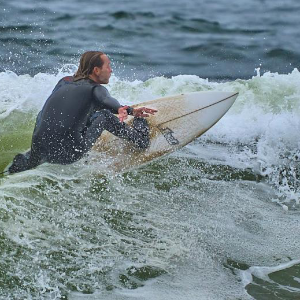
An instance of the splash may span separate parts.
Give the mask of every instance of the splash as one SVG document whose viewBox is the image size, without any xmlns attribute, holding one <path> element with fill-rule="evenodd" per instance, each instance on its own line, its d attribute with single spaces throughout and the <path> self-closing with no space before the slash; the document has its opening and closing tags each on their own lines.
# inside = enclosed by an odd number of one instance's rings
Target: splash
<svg viewBox="0 0 300 300">
<path fill-rule="evenodd" d="M 256 76 L 249 80 L 239 80 L 224 82 L 211 82 L 193 75 L 181 75 L 170 78 L 156 77 L 143 81 L 136 80 L 132 81 L 121 80 L 113 76 L 109 85 L 107 86 L 111 94 L 123 104 L 132 104 L 170 95 L 200 91 L 234 91 L 239 92 L 239 96 L 233 107 L 221 121 L 204 135 L 199 141 L 207 143 L 229 145 L 231 148 L 231 152 L 235 152 L 234 159 L 228 157 L 229 164 L 240 168 L 251 169 L 253 173 L 259 174 L 277 189 L 277 196 L 273 200 L 287 209 L 293 209 L 299 207 L 299 194 L 300 120 L 300 89 L 299 85 L 300 73 L 296 68 L 291 74 L 266 73 L 261 75 L 259 69 Z M 76 67 L 72 65 L 66 65 L 55 75 L 40 73 L 33 77 L 26 75 L 19 76 L 12 72 L 5 72 L 0 74 L 0 93 L 1 109 L 0 113 L 1 131 L 1 164 L 2 168 L 9 162 L 15 153 L 24 151 L 29 147 L 31 133 L 33 129 L 35 116 L 51 92 L 58 80 L 63 76 L 72 74 Z"/>
</svg>

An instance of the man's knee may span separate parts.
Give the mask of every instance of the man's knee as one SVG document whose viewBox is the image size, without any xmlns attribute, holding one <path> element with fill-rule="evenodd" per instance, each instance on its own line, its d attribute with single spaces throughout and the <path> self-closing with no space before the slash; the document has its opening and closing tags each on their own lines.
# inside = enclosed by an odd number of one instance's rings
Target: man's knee
<svg viewBox="0 0 300 300">
<path fill-rule="evenodd" d="M 100 117 L 103 117 L 101 118 L 105 117 L 105 118 L 113 116 L 113 113 L 106 109 L 101 109 L 103 110 L 97 111 L 91 116 L 91 120 L 94 120 Z"/>
<path fill-rule="evenodd" d="M 91 116 L 90 120 L 90 124 L 100 124 L 107 125 L 107 123 L 111 121 L 114 118 L 116 118 L 113 113 L 106 109 L 102 109 L 102 110 L 96 112 Z"/>
<path fill-rule="evenodd" d="M 146 119 L 142 118 L 134 118 L 133 124 L 133 128 L 140 133 L 140 137 L 138 140 L 134 141 L 138 148 L 143 149 L 144 149 L 148 148 L 150 144 L 149 131 L 150 131 L 148 123 Z"/>
<path fill-rule="evenodd" d="M 144 135 L 148 135 L 149 137 L 149 126 L 147 120 L 143 118 L 134 118 L 133 123 L 133 128 Z"/>
</svg>

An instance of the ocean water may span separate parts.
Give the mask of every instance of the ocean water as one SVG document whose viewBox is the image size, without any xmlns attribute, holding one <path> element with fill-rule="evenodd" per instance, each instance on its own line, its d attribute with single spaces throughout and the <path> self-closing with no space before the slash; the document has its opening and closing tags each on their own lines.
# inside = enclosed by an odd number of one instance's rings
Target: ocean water
<svg viewBox="0 0 300 300">
<path fill-rule="evenodd" d="M 0 2 L 0 172 L 10 163 L 14 155 L 29 148 L 36 115 L 60 78 L 76 71 L 80 53 L 89 49 L 99 49 L 108 53 L 113 61 L 114 73 L 107 88 L 123 104 L 133 104 L 159 97 L 197 91 L 239 91 L 237 101 L 224 117 L 204 135 L 182 149 L 140 168 L 117 174 L 108 170 L 98 154 L 92 152 L 88 158 L 68 166 L 44 164 L 31 171 L 0 177 L 0 299 L 150 299 L 198 299 L 300 299 L 300 130 L 299 13 L 300 3 L 294 0 L 282 1 L 231 1 L 230 5 L 222 1 L 207 3 L 203 1 L 125 1 L 121 2 L 37 1 L 16 1 Z"/>
</svg>

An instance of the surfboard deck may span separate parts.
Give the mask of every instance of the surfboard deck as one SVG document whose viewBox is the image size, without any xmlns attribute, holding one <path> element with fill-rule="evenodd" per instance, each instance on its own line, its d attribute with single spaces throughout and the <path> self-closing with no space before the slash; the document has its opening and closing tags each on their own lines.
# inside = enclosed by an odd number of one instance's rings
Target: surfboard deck
<svg viewBox="0 0 300 300">
<path fill-rule="evenodd" d="M 182 94 L 174 96 L 161 98 L 141 103 L 133 106 L 137 108 L 142 106 L 158 110 L 156 114 L 147 118 L 150 128 L 150 146 L 145 150 L 141 150 L 134 147 L 131 143 L 117 137 L 106 131 L 104 131 L 93 147 L 93 150 L 100 152 L 104 155 L 108 163 L 108 167 L 116 171 L 124 171 L 134 167 L 139 166 L 168 153 L 170 153 L 184 146 L 203 134 L 216 123 L 217 123 L 233 104 L 239 93 L 229 92 L 193 92 L 195 93 Z M 134 119 L 130 115 L 126 122 L 130 125 Z"/>
</svg>

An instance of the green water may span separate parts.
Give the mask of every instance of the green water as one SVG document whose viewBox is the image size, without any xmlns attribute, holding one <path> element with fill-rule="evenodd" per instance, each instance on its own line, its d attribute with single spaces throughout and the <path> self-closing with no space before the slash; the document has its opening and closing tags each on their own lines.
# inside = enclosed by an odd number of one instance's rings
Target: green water
<svg viewBox="0 0 300 300">
<path fill-rule="evenodd" d="M 0 161 L 0 170 L 2 170 L 11 162 L 13 158 L 17 153 L 21 153 L 30 148 L 32 134 L 35 122 L 36 112 L 29 113 L 25 112 L 15 111 L 5 118 L 0 120 L 0 154 L 1 152 Z"/>
</svg>

